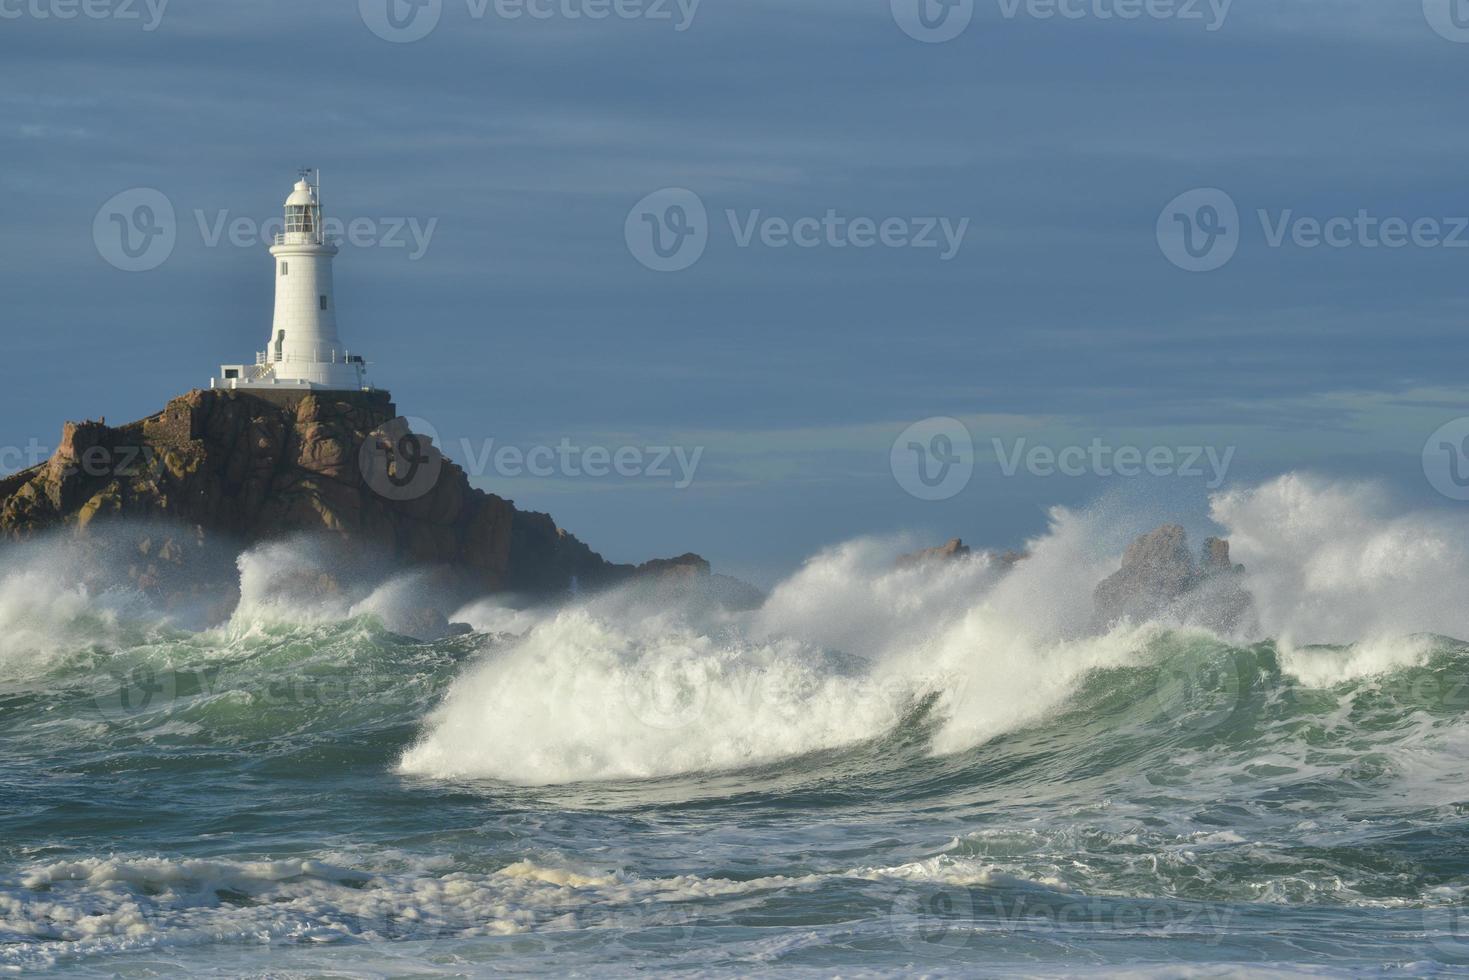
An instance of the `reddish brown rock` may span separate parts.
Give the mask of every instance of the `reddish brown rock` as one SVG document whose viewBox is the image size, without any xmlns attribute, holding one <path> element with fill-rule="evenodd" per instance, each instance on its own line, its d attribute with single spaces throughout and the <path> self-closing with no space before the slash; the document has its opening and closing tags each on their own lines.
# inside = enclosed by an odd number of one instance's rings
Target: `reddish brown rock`
<svg viewBox="0 0 1469 980">
<path fill-rule="evenodd" d="M 418 471 L 391 453 L 376 479 L 368 463 L 398 415 L 387 392 L 291 394 L 195 391 L 173 400 L 156 416 L 115 428 L 96 422 L 66 424 L 59 450 L 47 464 L 0 480 L 0 537 L 16 541 L 55 528 L 139 527 L 136 582 L 154 592 L 192 593 L 235 587 L 233 562 L 206 564 L 200 557 L 205 551 L 237 551 L 255 544 L 302 533 L 327 534 L 394 565 L 451 567 L 475 591 L 563 594 L 573 586 L 592 588 L 631 579 L 638 570 L 608 562 L 544 515 L 517 510 L 511 502 L 473 488 L 463 470 L 423 441 L 414 443 L 433 464 Z M 708 564 L 694 555 L 654 564 L 648 574 L 708 574 Z M 416 474 L 405 490 L 391 482 Z"/>
<path fill-rule="evenodd" d="M 955 538 L 943 545 L 900 556 L 896 563 L 898 567 L 909 567 L 932 561 L 946 561 L 969 557 L 972 553 L 972 549 L 963 543 L 962 539 Z"/>
</svg>

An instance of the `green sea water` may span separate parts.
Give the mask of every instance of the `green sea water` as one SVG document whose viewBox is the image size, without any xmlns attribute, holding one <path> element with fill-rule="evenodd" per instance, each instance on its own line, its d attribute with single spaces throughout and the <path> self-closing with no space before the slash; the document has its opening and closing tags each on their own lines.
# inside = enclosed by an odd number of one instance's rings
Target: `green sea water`
<svg viewBox="0 0 1469 980">
<path fill-rule="evenodd" d="M 86 592 L 37 563 L 0 572 L 0 970 L 94 976 L 452 976 L 489 974 L 860 975 L 1454 975 L 1469 972 L 1469 927 L 1461 916 L 1469 873 L 1469 645 L 1435 632 L 1331 644 L 1219 636 L 1181 623 L 1130 624 L 1100 637 L 1040 623 L 1036 582 L 1055 582 L 1042 545 L 1032 581 L 983 566 L 894 571 L 881 550 L 858 544 L 815 559 L 751 613 L 627 594 L 584 598 L 532 609 L 485 604 L 459 611 L 474 633 L 426 642 L 392 632 L 392 603 L 369 598 L 333 608 L 247 594 L 231 623 L 190 629 L 132 594 Z M 279 552 L 242 560 L 248 582 L 274 561 Z"/>
</svg>

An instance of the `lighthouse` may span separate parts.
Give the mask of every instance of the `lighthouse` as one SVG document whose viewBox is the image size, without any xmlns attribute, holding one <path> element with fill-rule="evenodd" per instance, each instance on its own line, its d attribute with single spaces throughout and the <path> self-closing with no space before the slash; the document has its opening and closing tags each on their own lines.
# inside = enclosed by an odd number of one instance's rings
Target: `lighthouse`
<svg viewBox="0 0 1469 980">
<path fill-rule="evenodd" d="M 368 388 L 363 356 L 349 352 L 342 342 L 338 330 L 331 263 L 339 251 L 323 227 L 319 172 L 304 170 L 285 202 L 284 231 L 276 235 L 270 251 L 274 265 L 275 299 L 274 316 L 265 351 L 257 353 L 254 365 L 222 365 L 219 376 L 210 382 L 213 389 L 339 390 L 360 391 Z"/>
</svg>

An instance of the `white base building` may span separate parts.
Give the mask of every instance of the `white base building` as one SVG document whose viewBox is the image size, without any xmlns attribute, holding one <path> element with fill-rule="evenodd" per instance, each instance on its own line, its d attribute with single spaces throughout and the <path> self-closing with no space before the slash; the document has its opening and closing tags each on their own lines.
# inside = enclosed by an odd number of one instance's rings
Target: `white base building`
<svg viewBox="0 0 1469 980">
<path fill-rule="evenodd" d="M 270 249 L 275 262 L 275 304 L 273 324 L 266 349 L 256 354 L 255 364 L 222 364 L 219 375 L 210 382 L 211 389 L 323 390 L 350 391 L 372 390 L 366 381 L 366 362 L 361 355 L 351 353 L 341 342 L 336 323 L 332 263 L 339 250 L 323 231 L 319 182 L 309 180 L 310 172 L 304 172 L 285 203 L 285 230 Z"/>
</svg>

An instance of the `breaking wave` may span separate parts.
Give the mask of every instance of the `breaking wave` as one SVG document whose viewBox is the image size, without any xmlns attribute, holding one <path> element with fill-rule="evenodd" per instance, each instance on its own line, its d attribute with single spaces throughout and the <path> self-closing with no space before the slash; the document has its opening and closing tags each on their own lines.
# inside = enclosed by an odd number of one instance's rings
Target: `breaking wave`
<svg viewBox="0 0 1469 980">
<path fill-rule="evenodd" d="M 1399 935 L 1451 933 L 1466 893 L 1461 788 L 1469 772 L 1469 613 L 1464 520 L 1395 511 L 1379 490 L 1295 475 L 1217 497 L 1192 531 L 1229 537 L 1256 612 L 1233 631 L 1205 627 L 1188 606 L 1098 631 L 1093 592 L 1157 515 L 1058 510 L 1018 564 L 986 556 L 898 564 L 917 541 L 859 539 L 817 554 L 751 611 L 727 611 L 714 595 L 644 585 L 535 607 L 448 593 L 431 573 L 376 574 L 311 541 L 284 541 L 239 555 L 240 601 L 211 629 L 190 625 L 190 610 L 156 609 L 110 558 L 55 539 L 24 550 L 0 572 L 0 777 L 10 795 L 0 888 L 0 968 L 42 969 L 144 950 L 139 971 L 169 972 L 186 949 L 333 948 L 339 968 L 380 972 L 402 944 L 405 969 L 480 941 L 514 943 L 494 955 L 567 956 L 591 973 L 606 943 L 629 965 L 663 942 L 660 964 L 702 970 L 693 924 L 714 922 L 752 962 L 799 962 L 804 943 L 896 950 L 895 970 L 934 941 L 926 900 L 971 903 L 965 929 L 1017 942 L 1012 962 L 1027 964 L 1035 935 L 1016 925 L 1021 913 L 1094 922 L 1149 917 L 1148 940 L 1225 941 L 1241 963 L 1284 928 L 1275 957 L 1292 962 L 1294 944 L 1319 941 L 1320 918 L 1370 913 L 1355 955 L 1377 942 L 1385 916 Z M 317 961 L 291 953 L 275 963 L 282 972 L 321 972 Z M 1090 939 L 1053 931 L 1038 934 L 1064 951 Z M 97 784 L 121 810 L 97 825 Z M 799 923 L 771 939 L 749 922 Z M 1404 962 L 1427 948 L 1416 940 L 1393 947 Z M 246 952 L 218 969 L 254 969 Z"/>
<path fill-rule="evenodd" d="M 1211 515 L 1247 569 L 1244 584 L 1259 604 L 1259 634 L 1219 637 L 1183 621 L 1126 622 L 1099 636 L 1090 632 L 1094 586 L 1118 566 L 1116 516 L 1055 510 L 1048 533 L 1027 545 L 1030 558 L 1009 569 L 985 556 L 899 568 L 893 562 L 905 542 L 858 540 L 821 554 L 776 588 L 759 611 L 731 615 L 694 602 L 672 609 L 631 592 L 599 598 L 525 625 L 523 636 L 499 645 L 455 684 L 401 764 L 404 772 L 443 778 L 483 777 L 543 783 L 655 777 L 739 768 L 860 745 L 888 736 L 906 722 L 922 723 L 935 754 L 958 753 L 1057 715 L 1107 671 L 1148 669 L 1166 697 L 1176 674 L 1204 669 L 1192 659 L 1201 645 L 1222 661 L 1250 644 L 1272 640 L 1269 670 L 1303 686 L 1330 687 L 1425 664 L 1454 645 L 1434 636 L 1469 636 L 1469 605 L 1457 600 L 1469 585 L 1469 546 L 1463 522 L 1429 515 L 1391 516 L 1379 491 L 1292 474 L 1258 488 L 1216 496 Z"/>
</svg>

